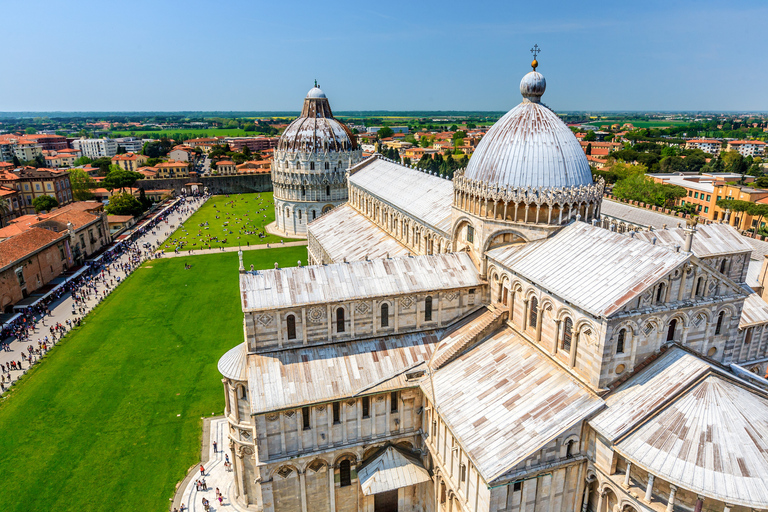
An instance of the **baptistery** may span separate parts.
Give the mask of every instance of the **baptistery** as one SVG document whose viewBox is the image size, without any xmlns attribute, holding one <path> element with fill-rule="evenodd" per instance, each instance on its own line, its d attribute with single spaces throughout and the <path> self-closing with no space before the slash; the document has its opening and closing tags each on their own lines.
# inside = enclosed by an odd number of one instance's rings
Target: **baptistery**
<svg viewBox="0 0 768 512">
<path fill-rule="evenodd" d="M 271 171 L 274 194 L 277 231 L 288 236 L 306 236 L 308 223 L 347 200 L 346 169 L 362 160 L 362 152 L 355 137 L 347 126 L 334 118 L 327 96 L 316 84 L 307 94 L 300 116 L 290 123 L 280 138 L 275 152 Z"/>
</svg>

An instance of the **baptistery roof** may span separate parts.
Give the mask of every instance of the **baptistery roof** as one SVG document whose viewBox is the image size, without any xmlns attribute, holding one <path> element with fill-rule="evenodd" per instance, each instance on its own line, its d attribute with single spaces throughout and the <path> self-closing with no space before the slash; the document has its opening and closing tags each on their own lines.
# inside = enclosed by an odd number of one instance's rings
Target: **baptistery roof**
<svg viewBox="0 0 768 512">
<path fill-rule="evenodd" d="M 593 184 L 589 163 L 579 142 L 571 131 L 552 110 L 539 102 L 546 88 L 546 81 L 540 73 L 533 71 L 523 77 L 519 87 L 524 101 L 511 110 L 490 128 L 471 157 L 464 175 L 468 179 L 503 188 L 567 188 Z"/>
<path fill-rule="evenodd" d="M 283 150 L 309 152 L 343 151 L 356 150 L 358 146 L 356 139 L 348 127 L 334 118 L 326 94 L 316 85 L 308 93 L 305 98 L 301 115 L 288 126 L 279 140 L 277 150 Z"/>
</svg>

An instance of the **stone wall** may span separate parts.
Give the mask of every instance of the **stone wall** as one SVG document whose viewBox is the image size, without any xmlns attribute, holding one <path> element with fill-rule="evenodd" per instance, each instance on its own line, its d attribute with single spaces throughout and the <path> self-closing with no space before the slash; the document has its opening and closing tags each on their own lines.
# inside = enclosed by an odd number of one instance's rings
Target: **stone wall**
<svg viewBox="0 0 768 512">
<path fill-rule="evenodd" d="M 181 193 L 183 187 L 188 183 L 194 182 L 201 183 L 212 193 L 217 194 L 234 194 L 272 191 L 271 175 L 268 172 L 263 174 L 248 174 L 229 176 L 212 176 L 208 177 L 141 180 L 137 181 L 135 186 L 146 190 L 173 189 L 177 194 Z"/>
</svg>

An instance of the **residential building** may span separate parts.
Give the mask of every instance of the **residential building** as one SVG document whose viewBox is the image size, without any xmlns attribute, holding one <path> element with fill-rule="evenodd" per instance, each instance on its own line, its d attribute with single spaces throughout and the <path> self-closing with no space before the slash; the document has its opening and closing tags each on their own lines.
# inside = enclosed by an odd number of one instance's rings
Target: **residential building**
<svg viewBox="0 0 768 512">
<path fill-rule="evenodd" d="M 732 183 L 720 182 L 715 182 L 714 191 L 711 208 L 713 212 L 712 220 L 719 221 L 724 221 L 740 230 L 758 229 L 765 226 L 768 219 L 762 219 L 759 227 L 757 224 L 759 219 L 746 212 L 727 212 L 723 209 L 715 204 L 719 199 L 731 199 L 753 203 L 768 204 L 768 190 L 753 188 Z"/>
<path fill-rule="evenodd" d="M 619 143 L 596 141 L 588 142 L 581 140 L 580 144 L 586 155 L 588 150 L 589 151 L 588 155 L 600 157 L 606 157 L 614 151 L 621 150 L 624 146 Z"/>
<path fill-rule="evenodd" d="M 0 135 L 0 160 L 7 162 L 11 162 L 15 156 L 20 162 L 32 161 L 37 157 L 42 155 L 42 146 L 36 141 L 25 135 L 9 134 Z"/>
<path fill-rule="evenodd" d="M 22 198 L 24 213 L 34 213 L 33 201 L 37 197 L 43 195 L 49 195 L 56 198 L 60 207 L 73 202 L 69 173 L 65 171 L 58 171 L 51 169 L 36 169 L 29 166 L 11 171 L 0 172 L 0 185 L 18 190 Z"/>
<path fill-rule="evenodd" d="M 33 134 L 31 135 L 25 135 L 25 138 L 34 141 L 40 146 L 42 151 L 58 151 L 68 149 L 67 137 L 53 134 Z"/>
<path fill-rule="evenodd" d="M 686 141 L 686 149 L 699 149 L 705 152 L 716 156 L 720 153 L 722 144 L 720 140 L 714 139 L 693 139 Z"/>
<path fill-rule="evenodd" d="M 44 228 L 32 228 L 9 237 L 1 237 L 0 244 L 0 311 L 9 313 L 14 305 L 47 284 L 73 265 L 69 243 L 70 239 L 68 232 L 58 233 Z"/>
<path fill-rule="evenodd" d="M 112 164 L 116 165 L 125 170 L 136 172 L 140 168 L 144 166 L 149 157 L 140 154 L 130 153 L 119 154 L 112 157 Z"/>
<path fill-rule="evenodd" d="M 59 153 L 51 155 L 45 155 L 45 161 L 48 168 L 56 169 L 63 168 L 69 168 L 73 167 L 75 162 L 79 158 L 74 155 L 69 153 Z"/>
<path fill-rule="evenodd" d="M 223 138 L 213 137 L 215 138 L 204 138 L 190 139 L 185 141 L 185 145 L 187 145 L 193 148 L 199 148 L 206 153 L 210 151 L 213 147 L 223 145 L 227 145 Z"/>
<path fill-rule="evenodd" d="M 10 220 L 14 219 L 24 214 L 23 203 L 22 197 L 18 190 L 5 186 L 0 186 L 0 227 L 6 226 Z"/>
<path fill-rule="evenodd" d="M 155 176 L 156 179 L 171 178 L 184 178 L 189 177 L 189 164 L 186 162 L 178 162 L 174 160 L 169 160 L 169 161 L 160 163 L 155 166 L 157 172 Z"/>
<path fill-rule="evenodd" d="M 729 141 L 727 148 L 729 151 L 733 150 L 739 152 L 744 157 L 750 156 L 755 157 L 763 157 L 765 154 L 765 147 L 766 143 L 762 141 L 750 140 L 736 140 L 734 141 Z"/>
<path fill-rule="evenodd" d="M 236 170 L 237 174 L 265 173 L 271 172 L 270 171 L 272 160 L 258 160 L 256 161 L 247 161 L 242 164 L 236 166 Z"/>
<path fill-rule="evenodd" d="M 108 222 L 110 235 L 113 236 L 117 233 L 122 231 L 134 225 L 135 221 L 134 217 L 130 215 L 108 215 Z"/>
<path fill-rule="evenodd" d="M 142 151 L 145 143 L 151 141 L 151 139 L 141 139 L 134 137 L 126 137 L 122 138 L 118 138 L 114 139 L 118 147 L 124 149 L 126 153 L 133 153 L 140 154 Z"/>
<path fill-rule="evenodd" d="M 229 145 L 232 151 L 241 152 L 245 146 L 252 152 L 260 151 L 276 148 L 279 141 L 279 137 L 229 137 L 224 139 Z"/>
<path fill-rule="evenodd" d="M 72 147 L 80 151 L 83 156 L 93 159 L 104 157 L 114 157 L 117 153 L 117 142 L 113 139 L 104 138 L 98 139 L 92 139 L 80 138 L 82 139 L 77 139 L 72 142 Z"/>
<path fill-rule="evenodd" d="M 168 154 L 169 158 L 174 160 L 178 162 L 193 162 L 196 154 L 191 146 L 184 145 L 180 145 L 174 147 Z"/>
</svg>

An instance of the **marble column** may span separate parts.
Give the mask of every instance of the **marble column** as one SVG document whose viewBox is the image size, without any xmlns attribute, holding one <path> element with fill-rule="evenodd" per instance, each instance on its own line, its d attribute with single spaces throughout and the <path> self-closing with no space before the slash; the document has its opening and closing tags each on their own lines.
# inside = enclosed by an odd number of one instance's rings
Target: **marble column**
<svg viewBox="0 0 768 512">
<path fill-rule="evenodd" d="M 627 463 L 623 486 L 625 489 L 629 487 L 630 482 L 630 478 L 631 462 L 627 460 Z"/>
<path fill-rule="evenodd" d="M 652 494 L 654 479 L 654 475 L 649 473 L 648 477 L 648 481 L 645 494 L 644 501 L 646 502 L 650 502 L 652 498 Z"/>
<path fill-rule="evenodd" d="M 674 484 L 670 484 L 670 492 L 666 509 L 666 512 L 672 512 L 674 507 L 674 504 L 675 496 L 677 488 Z"/>
<path fill-rule="evenodd" d="M 606 493 L 606 491 L 601 491 L 598 496 L 598 500 L 596 510 L 596 512 L 602 512 L 602 507 L 603 503 Z"/>
<path fill-rule="evenodd" d="M 581 510 L 581 512 L 587 512 L 587 510 L 589 499 L 591 489 L 590 488 L 590 482 L 586 480 L 586 484 L 585 486 L 583 500 Z"/>
</svg>

